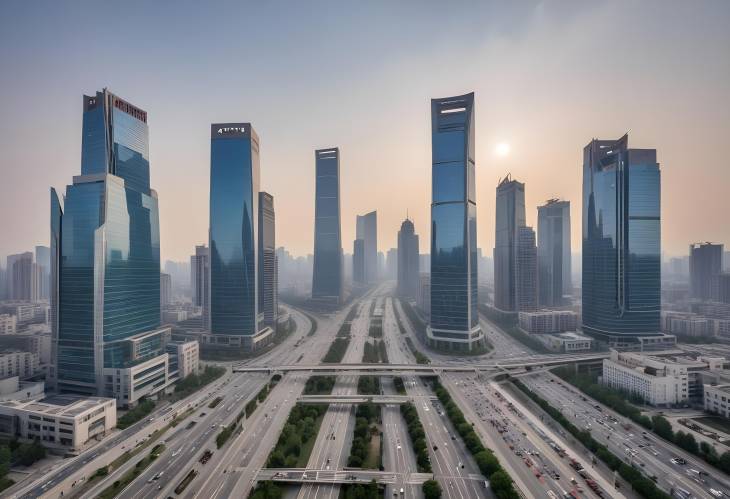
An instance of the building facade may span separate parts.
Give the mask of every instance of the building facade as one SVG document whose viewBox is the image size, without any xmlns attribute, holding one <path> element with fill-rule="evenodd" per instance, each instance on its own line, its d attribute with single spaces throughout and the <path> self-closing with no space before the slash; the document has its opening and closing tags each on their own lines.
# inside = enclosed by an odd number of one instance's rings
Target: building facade
<svg viewBox="0 0 730 499">
<path fill-rule="evenodd" d="M 364 284 L 366 282 L 365 273 L 365 254 L 364 247 L 366 242 L 362 239 L 355 239 L 353 243 L 352 272 L 353 282 L 360 284 Z"/>
<path fill-rule="evenodd" d="M 263 318 L 259 313 L 258 284 L 258 235 L 259 151 L 259 137 L 249 123 L 211 124 L 210 205 L 209 243 L 210 255 L 210 304 L 209 325 L 211 336 L 207 342 L 223 347 L 232 347 L 252 350 L 260 346 L 259 334 L 263 329 Z"/>
<path fill-rule="evenodd" d="M 584 148 L 583 187 L 582 319 L 584 331 L 602 341 L 616 346 L 635 343 L 638 338 L 660 334 L 660 172 L 655 149 L 628 149 L 628 134 L 617 140 L 593 140 Z"/>
<path fill-rule="evenodd" d="M 271 194 L 259 191 L 259 309 L 263 314 L 263 324 L 275 330 L 278 312 L 278 268 L 276 255 L 275 234 L 275 222 L 274 199 Z"/>
<path fill-rule="evenodd" d="M 198 374 L 200 369 L 199 362 L 199 342 L 194 341 L 172 341 L 166 344 L 166 348 L 169 358 L 169 376 L 178 380 L 183 379 L 192 374 Z"/>
<path fill-rule="evenodd" d="M 55 190 L 51 191 L 51 256 L 55 288 L 52 292 L 53 363 L 50 382 L 61 392 L 114 397 L 116 392 L 106 378 L 107 373 L 127 370 L 155 358 L 165 358 L 160 320 L 160 259 L 158 203 L 155 191 L 150 188 L 147 113 L 105 89 L 93 96 L 84 96 L 81 165 L 81 172 L 66 189 L 65 202 L 62 208 Z"/>
<path fill-rule="evenodd" d="M 725 418 L 730 418 L 730 384 L 714 385 L 704 384 L 704 407 L 705 411 L 718 415 Z"/>
<path fill-rule="evenodd" d="M 15 334 L 17 330 L 17 318 L 15 315 L 5 314 L 0 314 L 0 335 Z"/>
<path fill-rule="evenodd" d="M 518 311 L 533 311 L 537 309 L 538 305 L 538 285 L 537 252 L 535 233 L 531 227 L 522 226 L 518 228 L 517 235 L 515 264 L 516 262 L 515 275 L 516 305 Z"/>
<path fill-rule="evenodd" d="M 724 246 L 721 244 L 708 243 L 697 243 L 690 245 L 689 251 L 690 295 L 692 298 L 700 300 L 709 300 L 713 299 L 713 282 L 722 271 L 723 265 L 723 256 Z"/>
<path fill-rule="evenodd" d="M 195 254 L 190 257 L 191 277 L 192 302 L 196 307 L 200 307 L 202 315 L 202 324 L 207 328 L 209 324 L 209 308 L 210 288 L 209 281 L 210 277 L 209 258 L 209 250 L 207 246 L 203 245 L 197 245 L 195 249 Z"/>
<path fill-rule="evenodd" d="M 378 281 L 378 270 L 379 266 L 378 262 L 377 239 L 377 212 L 373 211 L 363 215 L 356 216 L 356 238 L 363 241 L 363 282 L 367 284 L 372 284 Z"/>
<path fill-rule="evenodd" d="M 0 351 L 0 379 L 8 377 L 17 376 L 22 379 L 26 379 L 32 377 L 39 369 L 39 358 L 37 354 L 28 351 L 8 350 Z"/>
<path fill-rule="evenodd" d="M 398 235 L 397 264 L 397 290 L 399 295 L 414 298 L 417 296 L 419 283 L 419 275 L 420 271 L 419 262 L 419 237 L 415 232 L 414 223 L 407 218 L 401 225 Z"/>
<path fill-rule="evenodd" d="M 160 303 L 161 309 L 171 304 L 172 302 L 172 284 L 171 275 L 166 273 L 160 272 Z"/>
<path fill-rule="evenodd" d="M 538 264 L 539 300 L 540 306 L 548 308 L 564 306 L 567 302 L 567 296 L 572 293 L 571 270 L 570 202 L 551 199 L 543 205 L 538 207 Z"/>
<path fill-rule="evenodd" d="M 432 200 L 431 204 L 430 321 L 427 331 L 428 341 L 438 347 L 456 350 L 470 350 L 483 344 L 484 338 L 480 327 L 477 306 L 477 237 L 474 146 L 474 93 L 458 96 L 431 100 L 432 164 Z"/>
<path fill-rule="evenodd" d="M 540 310 L 542 311 L 528 312 L 521 311 L 518 315 L 519 327 L 526 332 L 532 334 L 541 334 L 558 333 L 572 331 L 576 331 L 578 324 L 578 317 L 575 312 L 564 310 Z"/>
<path fill-rule="evenodd" d="M 494 304 L 496 308 L 505 311 L 518 311 L 516 280 L 517 268 L 516 260 L 518 228 L 525 226 L 525 184 L 512 179 L 508 174 L 498 185 L 496 191 L 495 232 L 494 265 Z"/>
<path fill-rule="evenodd" d="M 340 160 L 339 149 L 335 148 L 315 150 L 316 185 L 315 190 L 315 225 L 312 288 L 311 298 L 338 303 L 343 299 L 343 261 L 341 236 L 340 199 Z"/>
</svg>

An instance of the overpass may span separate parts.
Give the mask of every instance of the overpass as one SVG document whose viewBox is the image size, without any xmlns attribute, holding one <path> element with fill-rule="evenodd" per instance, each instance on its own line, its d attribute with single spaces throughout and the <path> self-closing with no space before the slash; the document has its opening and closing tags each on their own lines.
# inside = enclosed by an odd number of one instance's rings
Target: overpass
<svg viewBox="0 0 730 499">
<path fill-rule="evenodd" d="M 573 363 L 596 361 L 609 358 L 610 354 L 606 352 L 599 353 L 533 356 L 520 359 L 513 359 L 480 363 L 417 364 L 388 364 L 358 363 L 302 364 L 275 366 L 254 366 L 234 367 L 233 372 L 243 373 L 250 372 L 262 372 L 270 374 L 276 372 L 310 372 L 320 374 L 337 374 L 341 373 L 354 374 L 412 374 L 431 375 L 443 372 L 484 372 L 505 373 L 515 370 L 528 371 L 534 368 L 551 367 Z"/>
<path fill-rule="evenodd" d="M 394 395 L 302 395 L 297 400 L 298 403 L 309 404 L 329 404 L 333 403 L 348 404 L 359 404 L 370 403 L 382 405 L 397 405 L 418 400 L 437 400 L 436 396 L 416 396 Z"/>
<path fill-rule="evenodd" d="M 299 468 L 261 468 L 255 478 L 255 481 L 273 481 L 287 483 L 353 484 L 359 483 L 364 484 L 374 481 L 381 484 L 394 484 L 398 483 L 420 485 L 434 477 L 432 473 L 404 473 L 384 471 L 353 469 L 338 470 L 305 469 Z M 470 474 L 461 478 L 484 482 L 485 478 L 478 474 Z"/>
</svg>

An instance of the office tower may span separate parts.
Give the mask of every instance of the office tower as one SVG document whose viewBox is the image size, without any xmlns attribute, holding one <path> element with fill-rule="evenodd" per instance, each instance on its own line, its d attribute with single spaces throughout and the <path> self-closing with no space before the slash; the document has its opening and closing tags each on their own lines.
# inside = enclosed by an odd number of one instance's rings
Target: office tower
<svg viewBox="0 0 730 499">
<path fill-rule="evenodd" d="M 259 138 L 249 123 L 227 123 L 211 125 L 210 206 L 209 242 L 210 254 L 210 331 L 215 338 L 215 344 L 252 350 L 260 345 L 260 319 L 258 309 L 257 251 L 258 241 Z"/>
<path fill-rule="evenodd" d="M 381 251 L 377 251 L 377 279 L 382 279 L 385 277 L 386 267 L 386 259 L 385 254 Z"/>
<path fill-rule="evenodd" d="M 405 297 L 416 298 L 418 292 L 419 280 L 419 239 L 415 231 L 414 225 L 411 220 L 407 219 L 401 223 L 401 227 L 398 233 L 398 246 L 397 253 L 398 257 L 397 272 L 398 272 L 397 287 L 398 294 Z"/>
<path fill-rule="evenodd" d="M 516 247 L 516 264 L 515 283 L 517 311 L 533 311 L 537 309 L 538 303 L 538 282 L 537 259 L 537 251 L 535 233 L 531 227 L 522 226 L 518 228 L 517 232 Z"/>
<path fill-rule="evenodd" d="M 538 262 L 539 304 L 544 307 L 558 307 L 567 304 L 566 296 L 572 293 L 571 274 L 570 202 L 551 199 L 543 205 L 538 207 Z"/>
<path fill-rule="evenodd" d="M 475 172 L 474 149 L 474 93 L 431 101 L 432 139 L 431 267 L 431 291 L 430 322 L 427 332 L 429 342 L 439 347 L 461 350 L 469 350 L 483 343 L 483 335 L 480 327 L 477 306 L 477 276 Z"/>
<path fill-rule="evenodd" d="M 723 262 L 723 271 L 726 272 L 730 272 L 730 251 L 724 251 Z"/>
<path fill-rule="evenodd" d="M 340 225 L 339 152 L 338 148 L 315 150 L 316 189 L 315 196 L 315 227 L 312 287 L 312 298 L 331 301 L 338 304 L 342 298 L 343 264 Z"/>
<path fill-rule="evenodd" d="M 259 192 L 259 261 L 259 309 L 264 315 L 264 325 L 275 329 L 278 312 L 278 270 L 276 257 L 275 234 L 275 222 L 274 199 L 271 194 L 264 192 Z"/>
<path fill-rule="evenodd" d="M 730 273 L 725 272 L 720 274 L 715 277 L 716 285 L 716 293 L 714 299 L 719 302 L 723 303 L 730 304 Z"/>
<path fill-rule="evenodd" d="M 388 280 L 392 280 L 397 279 L 398 255 L 398 248 L 392 248 L 387 251 L 386 257 L 386 267 L 385 278 Z"/>
<path fill-rule="evenodd" d="M 201 307 L 202 317 L 203 319 L 202 324 L 207 328 L 209 324 L 209 280 L 210 276 L 209 263 L 209 250 L 207 246 L 203 245 L 196 245 L 195 254 L 190 257 L 191 278 L 192 300 L 194 306 Z"/>
<path fill-rule="evenodd" d="M 38 297 L 42 300 L 48 300 L 50 297 L 50 248 L 45 246 L 35 246 L 35 259 L 38 266 L 38 276 L 39 282 Z"/>
<path fill-rule="evenodd" d="M 617 140 L 592 140 L 584 149 L 583 176 L 583 217 L 582 314 L 584 331 L 605 342 L 619 345 L 640 341 L 639 337 L 660 334 L 660 171 L 655 149 L 628 149 L 628 134 Z"/>
<path fill-rule="evenodd" d="M 517 272 L 515 259 L 516 251 L 516 240 L 519 227 L 525 226 L 525 185 L 507 176 L 498 183 L 496 191 L 494 270 L 494 285 L 495 307 L 504 311 L 517 311 L 515 277 Z"/>
<path fill-rule="evenodd" d="M 172 280 L 170 274 L 160 272 L 160 303 L 161 309 L 168 305 L 172 303 Z"/>
<path fill-rule="evenodd" d="M 40 299 L 41 281 L 41 273 L 42 271 L 34 261 L 34 257 L 32 252 L 25 252 L 20 254 L 10 255 L 7 258 L 9 290 L 8 299 L 18 301 L 37 301 Z"/>
<path fill-rule="evenodd" d="M 378 262 L 377 239 L 377 212 L 373 211 L 363 215 L 358 215 L 356 219 L 356 238 L 363 240 L 364 276 L 364 282 L 368 284 L 375 283 L 378 279 Z"/>
<path fill-rule="evenodd" d="M 365 275 L 365 243 L 363 239 L 355 239 L 353 243 L 353 266 L 352 270 L 353 274 L 353 283 L 363 284 L 366 282 Z"/>
<path fill-rule="evenodd" d="M 691 244 L 689 250 L 690 290 L 690 296 L 695 299 L 702 300 L 708 300 L 712 299 L 712 287 L 713 279 L 722 272 L 723 256 L 724 245 L 720 244 L 715 244 L 707 242 Z"/>
<path fill-rule="evenodd" d="M 120 405 L 129 405 L 164 388 L 167 383 L 167 360 L 163 345 L 170 333 L 169 329 L 160 327 L 160 258 L 158 201 L 156 192 L 150 188 L 149 175 L 147 113 L 104 89 L 93 96 L 84 96 L 81 166 L 81 175 L 73 178 L 73 184 L 67 186 L 63 210 L 55 190 L 51 189 L 51 259 L 55 285 L 52 316 L 57 330 L 54 338 L 56 380 L 59 391 L 116 397 Z"/>
</svg>

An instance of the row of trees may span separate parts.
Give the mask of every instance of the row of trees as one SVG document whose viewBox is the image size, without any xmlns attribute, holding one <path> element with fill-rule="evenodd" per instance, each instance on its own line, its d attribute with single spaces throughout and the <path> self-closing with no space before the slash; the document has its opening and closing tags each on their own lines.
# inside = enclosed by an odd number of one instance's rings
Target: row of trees
<svg viewBox="0 0 730 499">
<path fill-rule="evenodd" d="M 697 456 L 726 473 L 730 473 L 730 450 L 720 455 L 711 445 L 704 441 L 699 444 L 691 433 L 680 431 L 674 432 L 668 420 L 662 416 L 656 415 L 651 418 L 642 414 L 639 408 L 626 401 L 626 397 L 638 403 L 644 402 L 640 398 L 622 391 L 612 389 L 598 383 L 595 377 L 586 374 L 576 373 L 568 368 L 561 368 L 554 371 L 557 375 L 589 396 L 628 418 L 647 429 L 652 430 L 659 436 L 675 444 L 685 450 Z"/>
<path fill-rule="evenodd" d="M 669 496 L 659 489 L 653 481 L 643 475 L 641 471 L 624 462 L 592 437 L 590 431 L 581 430 L 570 422 L 560 412 L 518 380 L 514 380 L 513 383 L 539 405 L 546 413 L 560 424 L 608 466 L 622 476 L 640 496 L 649 499 L 669 499 Z"/>
<path fill-rule="evenodd" d="M 363 362 L 368 363 L 388 363 L 388 357 L 386 349 L 385 342 L 381 340 L 376 340 L 372 343 L 365 341 L 364 345 Z"/>
<path fill-rule="evenodd" d="M 412 337 L 406 337 L 405 339 L 408 347 L 414 356 L 418 364 L 430 364 L 430 359 L 416 348 L 411 338 Z"/>
<path fill-rule="evenodd" d="M 382 317 L 373 317 L 370 319 L 369 330 L 369 336 L 376 338 L 382 338 L 383 336 Z"/>
<path fill-rule="evenodd" d="M 292 409 L 277 442 L 268 459 L 267 467 L 274 468 L 291 468 L 296 467 L 304 446 L 317 435 L 321 418 L 327 410 L 328 405 L 312 405 L 296 404 Z"/>
<path fill-rule="evenodd" d="M 347 484 L 343 486 L 340 497 L 344 499 L 379 499 L 383 497 L 377 484 L 374 480 L 366 484 Z"/>
<path fill-rule="evenodd" d="M 225 368 L 217 366 L 208 365 L 198 374 L 190 374 L 176 384 L 173 396 L 173 400 L 179 400 L 184 398 L 195 392 L 204 386 L 210 383 L 220 377 L 226 372 Z"/>
<path fill-rule="evenodd" d="M 327 363 L 340 363 L 342 360 L 345 354 L 350 342 L 350 337 L 348 336 L 346 337 L 342 337 L 336 338 L 323 358 L 322 362 Z"/>
<path fill-rule="evenodd" d="M 401 404 L 400 409 L 402 415 L 406 423 L 408 432 L 416 457 L 418 470 L 419 472 L 428 473 L 432 472 L 432 469 L 425 436 L 425 432 L 419 418 L 416 408 L 410 401 L 404 404 Z"/>
<path fill-rule="evenodd" d="M 393 377 L 393 382 L 396 392 L 401 395 L 405 395 L 406 391 L 403 379 L 400 377 Z"/>
<path fill-rule="evenodd" d="M 508 473 L 504 470 L 496 457 L 491 450 L 485 448 L 473 427 L 465 418 L 463 413 L 453 401 L 447 389 L 442 386 L 438 378 L 433 378 L 432 386 L 447 415 L 461 437 L 474 459 L 481 472 L 488 477 L 492 491 L 498 499 L 518 499 L 519 495 L 514 488 L 512 480 Z"/>
<path fill-rule="evenodd" d="M 348 459 L 348 466 L 353 467 L 363 467 L 367 462 L 370 456 L 371 441 L 373 436 L 379 433 L 377 423 L 380 418 L 380 407 L 372 404 L 359 404 L 356 413 L 356 421 L 350 455 Z"/>
<path fill-rule="evenodd" d="M 139 421 L 148 415 L 154 410 L 156 405 L 154 401 L 146 399 L 139 402 L 139 404 L 134 408 L 128 411 L 117 420 L 117 427 L 120 429 L 124 429 Z"/>
<path fill-rule="evenodd" d="M 336 380 L 335 376 L 316 376 L 316 375 L 309 378 L 306 383 L 303 391 L 304 395 L 323 395 L 331 393 Z"/>
<path fill-rule="evenodd" d="M 380 378 L 376 376 L 360 376 L 358 382 L 358 394 L 367 395 L 376 395 L 381 393 L 380 384 Z"/>
</svg>

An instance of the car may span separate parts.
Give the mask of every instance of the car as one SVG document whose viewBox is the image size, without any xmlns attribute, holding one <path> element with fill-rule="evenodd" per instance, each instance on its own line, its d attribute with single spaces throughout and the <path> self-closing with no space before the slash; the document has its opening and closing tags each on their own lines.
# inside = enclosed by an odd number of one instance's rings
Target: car
<svg viewBox="0 0 730 499">
<path fill-rule="evenodd" d="M 720 490 L 718 490 L 711 488 L 710 487 L 709 492 L 715 497 L 723 497 L 724 495 L 724 493 Z"/>
<path fill-rule="evenodd" d="M 669 461 L 673 464 L 678 465 L 685 465 L 686 463 L 686 461 L 682 458 L 673 458 Z"/>
<path fill-rule="evenodd" d="M 438 450 L 438 446 L 437 445 L 433 445 L 433 450 L 436 451 Z"/>
</svg>

